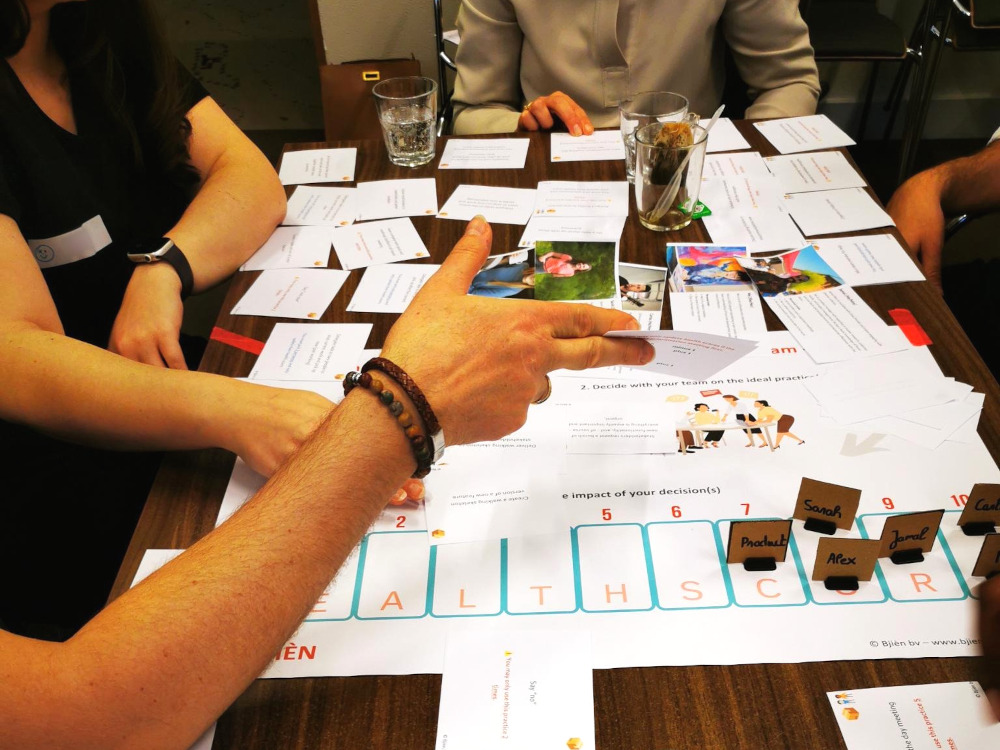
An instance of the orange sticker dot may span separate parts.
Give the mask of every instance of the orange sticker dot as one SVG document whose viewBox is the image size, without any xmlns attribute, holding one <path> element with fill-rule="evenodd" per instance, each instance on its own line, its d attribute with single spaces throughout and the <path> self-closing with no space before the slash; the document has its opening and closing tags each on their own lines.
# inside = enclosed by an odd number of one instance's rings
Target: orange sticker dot
<svg viewBox="0 0 1000 750">
<path fill-rule="evenodd" d="M 562 158 L 558 156 L 556 156 L 551 160 L 556 161 L 558 161 Z"/>
<path fill-rule="evenodd" d="M 440 167 L 447 167 L 449 166 L 448 163 L 442 163 L 441 162 Z"/>
<path fill-rule="evenodd" d="M 431 532 L 432 538 L 443 538 L 445 535 L 445 531 L 441 529 L 436 529 Z"/>
<path fill-rule="evenodd" d="M 318 317 L 316 312 L 311 312 L 307 314 L 309 318 L 314 318 Z"/>
<path fill-rule="evenodd" d="M 443 212 L 440 212 L 440 216 L 448 216 L 448 214 L 449 213 L 441 211 Z"/>
<path fill-rule="evenodd" d="M 316 266 L 321 266 L 324 264 L 320 261 L 315 261 L 314 264 Z"/>
</svg>

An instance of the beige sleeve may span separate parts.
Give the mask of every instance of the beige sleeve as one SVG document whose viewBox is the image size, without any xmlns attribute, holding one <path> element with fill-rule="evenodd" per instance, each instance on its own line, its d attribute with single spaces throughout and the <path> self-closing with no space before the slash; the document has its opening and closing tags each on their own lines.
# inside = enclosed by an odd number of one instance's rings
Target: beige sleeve
<svg viewBox="0 0 1000 750">
<path fill-rule="evenodd" d="M 742 78 L 756 95 L 746 114 L 747 118 L 765 118 L 809 115 L 815 113 L 820 89 L 817 69 L 806 25 L 798 11 L 798 0 L 728 0 L 722 18 L 722 28 Z"/>
<path fill-rule="evenodd" d="M 454 134 L 500 133 L 516 131 L 523 101 L 520 82 L 520 59 L 523 37 L 513 9 L 508 0 L 477 0 L 474 6 L 470 0 L 462 0 L 457 19 L 457 25 L 461 40 L 456 56 L 457 76 L 452 100 L 455 114 L 453 128 Z"/>
</svg>

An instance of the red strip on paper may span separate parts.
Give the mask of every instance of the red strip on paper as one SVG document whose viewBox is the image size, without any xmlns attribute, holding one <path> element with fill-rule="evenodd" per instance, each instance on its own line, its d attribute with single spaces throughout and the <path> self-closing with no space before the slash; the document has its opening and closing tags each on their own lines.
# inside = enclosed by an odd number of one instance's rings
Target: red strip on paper
<svg viewBox="0 0 1000 750">
<path fill-rule="evenodd" d="M 909 341 L 914 346 L 921 346 L 933 344 L 933 342 L 913 315 L 908 309 L 889 309 L 889 314 Z"/>
<path fill-rule="evenodd" d="M 264 347 L 264 343 L 257 340 L 228 331 L 218 327 L 214 327 L 210 336 L 211 340 L 220 342 L 251 353 L 257 355 L 261 353 Z"/>
</svg>

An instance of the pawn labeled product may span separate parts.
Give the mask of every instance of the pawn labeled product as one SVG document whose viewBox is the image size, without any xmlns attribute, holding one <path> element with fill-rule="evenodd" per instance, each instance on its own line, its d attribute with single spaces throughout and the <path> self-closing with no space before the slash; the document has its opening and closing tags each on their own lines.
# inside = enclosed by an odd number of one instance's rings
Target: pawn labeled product
<svg viewBox="0 0 1000 750">
<path fill-rule="evenodd" d="M 775 570 L 778 562 L 785 562 L 791 533 L 791 520 L 748 520 L 746 521 L 733 521 L 730 526 L 727 554 L 727 563 L 732 564 L 742 563 L 746 571 L 760 571 Z"/>
</svg>

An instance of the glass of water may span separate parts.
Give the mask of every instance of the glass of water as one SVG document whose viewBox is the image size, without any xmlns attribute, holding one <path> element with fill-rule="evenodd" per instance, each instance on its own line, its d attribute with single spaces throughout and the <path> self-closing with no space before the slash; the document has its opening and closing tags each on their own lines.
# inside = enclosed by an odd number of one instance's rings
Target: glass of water
<svg viewBox="0 0 1000 750">
<path fill-rule="evenodd" d="M 619 103 L 620 125 L 626 152 L 625 166 L 628 182 L 634 182 L 636 162 L 635 131 L 639 128 L 652 123 L 679 122 L 686 118 L 689 105 L 687 98 L 677 93 L 662 91 L 650 91 L 635 94 Z"/>
<path fill-rule="evenodd" d="M 401 77 L 387 79 L 376 84 L 373 89 L 377 111 L 389 157 L 392 163 L 400 166 L 415 167 L 429 163 L 435 155 L 437 104 L 437 85 L 434 80 L 424 77 Z"/>
</svg>

